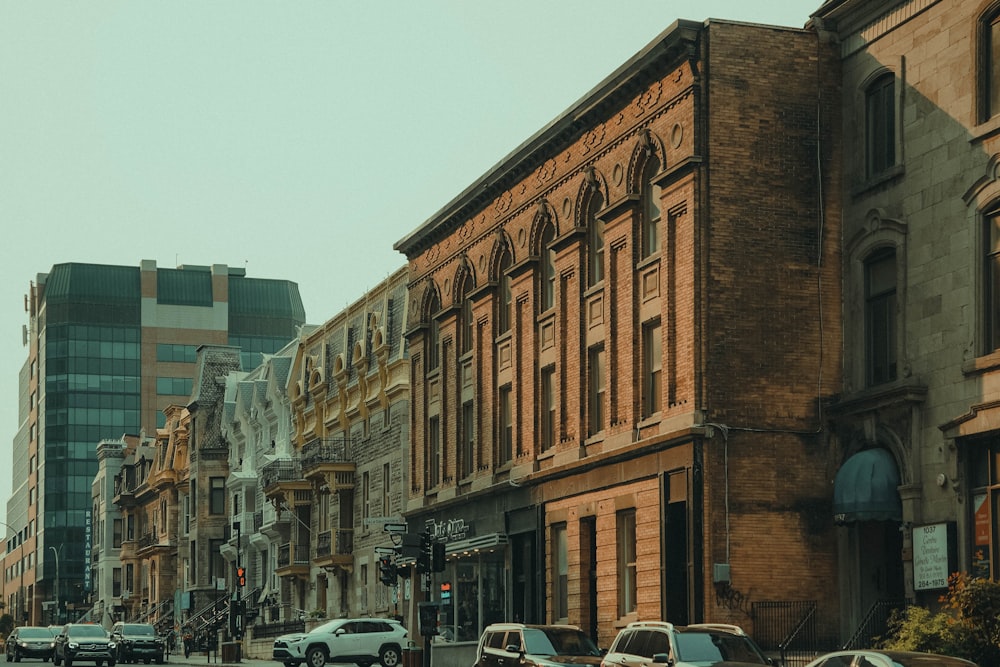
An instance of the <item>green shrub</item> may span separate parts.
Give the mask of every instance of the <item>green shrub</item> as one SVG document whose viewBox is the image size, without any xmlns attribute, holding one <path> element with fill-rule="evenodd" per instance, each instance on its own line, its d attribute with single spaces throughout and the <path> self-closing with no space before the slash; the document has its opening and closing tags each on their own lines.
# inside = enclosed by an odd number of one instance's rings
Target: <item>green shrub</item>
<svg viewBox="0 0 1000 667">
<path fill-rule="evenodd" d="M 982 665 L 1000 665 L 1000 583 L 988 579 L 971 577 L 963 572 L 950 576 L 948 591 L 940 599 L 943 610 L 935 613 L 921 607 L 910 607 L 890 619 L 888 636 L 882 643 L 883 648 L 929 652 L 966 658 Z"/>
</svg>

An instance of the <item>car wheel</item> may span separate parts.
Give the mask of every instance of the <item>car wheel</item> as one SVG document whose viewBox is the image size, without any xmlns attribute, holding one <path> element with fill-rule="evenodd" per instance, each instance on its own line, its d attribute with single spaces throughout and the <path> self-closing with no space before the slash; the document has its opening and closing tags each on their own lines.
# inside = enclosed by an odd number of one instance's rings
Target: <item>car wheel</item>
<svg viewBox="0 0 1000 667">
<path fill-rule="evenodd" d="M 115 662 L 113 659 L 108 661 L 108 667 L 115 667 Z"/>
<path fill-rule="evenodd" d="M 145 658 L 143 661 L 143 663 L 147 665 L 150 664 L 151 660 L 150 658 Z"/>
<path fill-rule="evenodd" d="M 379 660 L 383 667 L 397 667 L 401 661 L 401 650 L 399 646 L 393 645 L 387 645 L 382 648 L 379 655 Z"/>
<path fill-rule="evenodd" d="M 313 647 L 308 650 L 306 656 L 306 663 L 311 667 L 324 667 L 327 660 L 327 654 L 321 647 Z"/>
<path fill-rule="evenodd" d="M 66 656 L 64 660 L 65 664 L 65 667 L 72 667 L 72 659 L 68 656 Z"/>
<path fill-rule="evenodd" d="M 102 660 L 97 660 L 95 661 L 96 667 L 103 667 L 104 661 Z"/>
</svg>

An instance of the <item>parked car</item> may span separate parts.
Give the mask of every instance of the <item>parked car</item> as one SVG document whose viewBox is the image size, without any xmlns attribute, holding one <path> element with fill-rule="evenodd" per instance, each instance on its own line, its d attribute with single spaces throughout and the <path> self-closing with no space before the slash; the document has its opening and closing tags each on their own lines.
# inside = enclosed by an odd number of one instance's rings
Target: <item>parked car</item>
<svg viewBox="0 0 1000 667">
<path fill-rule="evenodd" d="M 55 638 L 53 653 L 53 663 L 57 667 L 64 662 L 66 667 L 72 667 L 73 663 L 83 661 L 95 663 L 97 667 L 101 667 L 106 664 L 110 667 L 114 667 L 116 660 L 116 646 L 102 626 L 94 624 L 76 623 L 65 624 Z"/>
<path fill-rule="evenodd" d="M 807 665 L 807 667 L 976 667 L 975 663 L 961 658 L 926 653 L 901 651 L 866 649 L 864 650 L 849 650 L 833 652 L 820 656 Z"/>
<path fill-rule="evenodd" d="M 475 667 L 502 667 L 512 665 L 523 667 L 549 667 L 553 665 L 601 665 L 602 653 L 591 638 L 578 627 L 569 625 L 535 625 L 515 623 L 498 623 L 487 626 L 481 636 L 477 647 Z"/>
<path fill-rule="evenodd" d="M 377 662 L 386 667 L 396 667 L 401 663 L 402 647 L 406 645 L 407 632 L 400 622 L 394 619 L 361 618 L 357 619 L 337 619 L 323 624 L 306 633 L 296 633 L 280 636 L 274 640 L 272 656 L 274 660 L 282 662 L 289 667 L 305 663 L 310 667 L 322 667 L 329 662 L 352 662 L 362 667 L 369 667 Z"/>
<path fill-rule="evenodd" d="M 771 661 L 742 629 L 735 625 L 719 624 L 693 624 L 685 626 L 676 626 L 668 622 L 652 621 L 632 622 L 620 630 L 603 660 L 602 667 L 638 667 L 656 663 L 669 663 L 674 667 L 708 667 L 724 662 L 727 666 L 740 665 L 771 665 Z"/>
<path fill-rule="evenodd" d="M 19 662 L 24 658 L 36 658 L 46 661 L 52 660 L 54 641 L 54 634 L 47 627 L 31 626 L 21 626 L 13 629 L 6 639 L 5 644 L 5 661 Z"/>
<path fill-rule="evenodd" d="M 111 631 L 111 639 L 115 643 L 117 651 L 117 663 L 138 663 L 141 659 L 146 665 L 153 661 L 162 665 L 165 661 L 166 649 L 165 640 L 157 634 L 155 627 L 151 624 L 143 623 L 129 623 L 119 622 L 114 624 Z"/>
</svg>

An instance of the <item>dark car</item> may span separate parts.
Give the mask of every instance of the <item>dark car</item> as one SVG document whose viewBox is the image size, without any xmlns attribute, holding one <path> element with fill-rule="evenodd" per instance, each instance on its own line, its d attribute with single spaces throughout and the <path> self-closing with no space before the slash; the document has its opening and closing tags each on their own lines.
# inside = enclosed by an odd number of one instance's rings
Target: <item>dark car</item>
<svg viewBox="0 0 1000 667">
<path fill-rule="evenodd" d="M 578 627 L 567 625 L 528 625 L 517 623 L 497 623 L 487 626 L 480 638 L 477 649 L 475 667 L 502 667 L 506 665 L 518 665 L 524 667 L 551 667 L 555 665 L 601 665 L 602 654 L 591 638 Z"/>
<path fill-rule="evenodd" d="M 166 651 L 165 640 L 157 634 L 155 627 L 151 624 L 141 623 L 127 623 L 119 622 L 114 625 L 111 631 L 111 638 L 117 649 L 117 662 L 122 663 L 138 663 L 141 659 L 146 665 L 153 661 L 159 664 L 164 664 Z"/>
<path fill-rule="evenodd" d="M 71 623 L 65 625 L 55 637 L 53 656 L 53 662 L 56 667 L 65 662 L 66 667 L 72 667 L 73 663 L 82 661 L 95 663 L 97 667 L 101 667 L 106 664 L 110 667 L 114 666 L 116 662 L 116 646 L 102 626 L 94 624 L 81 624 Z"/>
<path fill-rule="evenodd" d="M 20 662 L 22 658 L 37 658 L 47 662 L 53 657 L 54 635 L 48 628 L 35 626 L 23 626 L 14 629 L 8 636 L 5 643 L 5 657 L 6 661 Z"/>
</svg>

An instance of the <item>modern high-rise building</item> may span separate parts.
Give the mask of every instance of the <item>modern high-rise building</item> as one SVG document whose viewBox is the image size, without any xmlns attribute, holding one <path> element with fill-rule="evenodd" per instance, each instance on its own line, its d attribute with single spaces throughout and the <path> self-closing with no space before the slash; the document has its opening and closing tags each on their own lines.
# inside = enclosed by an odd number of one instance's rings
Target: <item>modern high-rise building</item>
<svg viewBox="0 0 1000 667">
<path fill-rule="evenodd" d="M 29 318 L 24 337 L 29 356 L 20 375 L 20 425 L 13 444 L 13 491 L 6 510 L 7 554 L 5 561 L 4 598 L 18 621 L 46 624 L 77 617 L 90 606 L 92 545 L 91 485 L 98 467 L 97 444 L 103 439 L 148 432 L 163 425 L 163 409 L 171 404 L 185 404 L 191 393 L 197 348 L 207 343 L 240 346 L 245 369 L 259 365 L 262 354 L 277 351 L 292 339 L 306 319 L 297 284 L 284 280 L 248 278 L 244 269 L 223 265 L 158 268 L 153 260 L 145 260 L 137 267 L 69 263 L 56 265 L 32 283 L 25 303 Z"/>
</svg>

